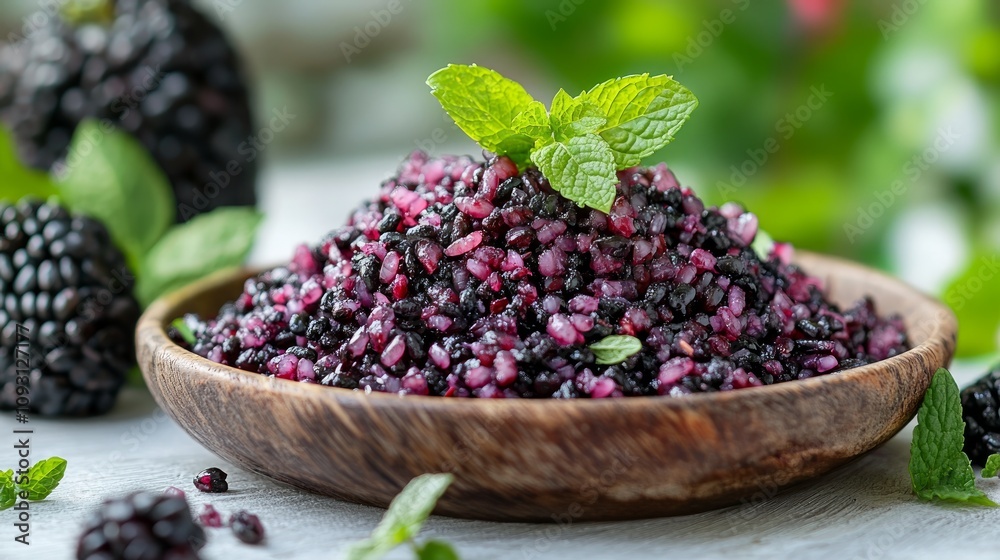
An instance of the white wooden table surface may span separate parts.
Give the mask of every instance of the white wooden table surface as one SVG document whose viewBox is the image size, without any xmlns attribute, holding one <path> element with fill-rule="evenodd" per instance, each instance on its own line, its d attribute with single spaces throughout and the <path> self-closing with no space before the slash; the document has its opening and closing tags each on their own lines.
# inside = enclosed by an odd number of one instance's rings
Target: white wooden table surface
<svg viewBox="0 0 1000 560">
<path fill-rule="evenodd" d="M 464 558 L 747 558 L 831 558 L 844 559 L 1000 557 L 1000 509 L 937 506 L 916 501 L 910 490 L 907 469 L 912 424 L 882 447 L 847 467 L 790 491 L 721 510 L 684 517 L 613 523 L 575 523 L 569 526 L 491 523 L 434 517 L 425 526 L 423 535 L 452 541 Z M 203 557 L 210 560 L 339 558 L 347 544 L 365 537 L 380 519 L 383 510 L 343 502 L 299 491 L 247 472 L 214 456 L 195 442 L 159 409 L 144 390 L 129 388 L 111 413 L 99 418 L 66 421 L 32 418 L 32 457 L 59 455 L 69 460 L 66 478 L 49 499 L 31 505 L 30 547 L 15 543 L 12 511 L 0 513 L 0 559 L 72 559 L 80 524 L 103 498 L 138 490 L 160 490 L 172 484 L 186 490 L 196 510 L 209 501 L 224 513 L 244 508 L 259 515 L 269 536 L 262 547 L 240 544 L 227 530 L 211 530 Z M 296 240 L 314 240 L 345 216 L 346 204 L 362 199 L 392 168 L 392 161 L 357 161 L 332 173 L 329 166 L 298 166 L 268 173 L 264 201 L 269 214 L 253 261 L 278 262 L 289 255 Z M 218 495 L 202 494 L 192 489 L 193 474 L 212 465 L 229 472 L 230 492 Z M 15 461 L 12 414 L 0 413 L 0 469 Z M 960 384 L 968 383 L 982 371 L 982 364 L 965 364 L 954 368 Z M 1000 502 L 1000 479 L 979 482 L 990 496 Z M 410 550 L 401 549 L 389 558 L 412 558 Z"/>
</svg>

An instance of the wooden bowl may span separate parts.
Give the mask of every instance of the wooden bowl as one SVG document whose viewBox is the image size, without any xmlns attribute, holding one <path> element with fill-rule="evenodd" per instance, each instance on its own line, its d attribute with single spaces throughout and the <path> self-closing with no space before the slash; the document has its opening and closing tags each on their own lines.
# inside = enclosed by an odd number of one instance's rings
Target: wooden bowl
<svg viewBox="0 0 1000 560">
<path fill-rule="evenodd" d="M 385 507 L 411 478 L 426 472 L 453 472 L 457 478 L 435 510 L 439 514 L 477 519 L 557 522 L 641 518 L 690 513 L 768 496 L 787 486 L 825 473 L 876 447 L 898 432 L 914 415 L 936 368 L 948 366 L 955 346 L 956 320 L 948 308 L 897 280 L 851 262 L 800 252 L 797 261 L 808 271 L 824 279 L 832 301 L 849 305 L 867 294 L 873 297 L 880 313 L 901 313 L 915 348 L 891 359 L 842 373 L 763 387 L 683 397 L 643 397 L 591 400 L 489 400 L 372 394 L 272 378 L 212 363 L 170 342 L 164 330 L 171 320 L 189 311 L 214 317 L 221 304 L 238 296 L 249 271 L 236 271 L 206 279 L 153 303 L 142 318 L 137 331 L 138 359 L 153 397 L 188 433 L 219 456 L 275 480 L 345 500 Z"/>
</svg>

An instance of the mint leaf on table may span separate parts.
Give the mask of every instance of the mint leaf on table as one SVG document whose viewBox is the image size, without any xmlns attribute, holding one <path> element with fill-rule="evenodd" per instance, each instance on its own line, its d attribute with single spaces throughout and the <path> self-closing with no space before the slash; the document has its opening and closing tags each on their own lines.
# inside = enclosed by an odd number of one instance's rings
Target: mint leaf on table
<svg viewBox="0 0 1000 560">
<path fill-rule="evenodd" d="M 459 556 L 451 545 L 442 541 L 432 540 L 427 542 L 422 546 L 417 547 L 417 556 L 419 560 L 458 560 Z"/>
<path fill-rule="evenodd" d="M 943 368 L 936 371 L 918 413 L 918 425 L 914 428 L 909 466 L 909 471 L 914 492 L 922 500 L 937 500 L 987 506 L 997 506 L 982 491 L 976 488 L 974 474 L 969 458 L 963 451 L 965 424 L 962 417 L 962 408 L 957 384 L 949 372 Z"/>
<path fill-rule="evenodd" d="M 549 144 L 532 153 L 531 160 L 548 179 L 552 187 L 565 197 L 578 203 L 608 213 L 615 199 L 617 179 L 613 161 L 613 154 L 605 141 L 595 134 L 570 137 L 568 141 Z"/>
<path fill-rule="evenodd" d="M 677 132 L 699 103 L 692 93 L 668 76 L 641 74 L 610 80 L 596 86 L 582 96 L 583 100 L 593 104 L 601 110 L 608 120 L 598 132 L 614 151 L 616 164 L 622 169 L 639 164 L 642 158 L 652 154 L 672 141 Z"/>
<path fill-rule="evenodd" d="M 450 65 L 431 75 L 427 81 L 434 95 L 459 127 L 469 136 L 487 150 L 510 155 L 520 165 L 526 161 L 527 153 L 534 141 L 530 136 L 517 132 L 513 127 L 514 119 L 522 112 L 529 109 L 534 100 L 521 85 L 489 69 L 473 65 Z M 512 145 L 516 150 L 510 153 Z"/>
<path fill-rule="evenodd" d="M 145 273 L 139 280 L 137 291 L 140 301 L 146 305 L 163 293 L 179 288 L 210 273 L 224 268 L 242 265 L 252 247 L 255 234 L 263 216 L 255 210 L 248 208 L 225 207 L 197 216 L 188 222 L 173 227 L 148 252 L 142 266 Z"/>
<path fill-rule="evenodd" d="M 987 459 L 986 463 L 981 472 L 981 476 L 985 478 L 992 478 L 997 476 L 1000 471 L 1000 454 L 992 454 Z"/>
<path fill-rule="evenodd" d="M 348 550 L 346 556 L 347 560 L 374 560 L 380 558 L 393 549 L 402 544 L 413 539 L 419 532 L 423 523 L 430 514 L 437 502 L 453 481 L 454 477 L 450 474 L 426 474 L 414 478 L 392 501 L 382 519 L 369 538 L 353 545 Z"/>
<path fill-rule="evenodd" d="M 595 357 L 596 363 L 600 365 L 607 365 L 618 364 L 624 361 L 631 356 L 641 351 L 642 347 L 642 343 L 638 338 L 626 335 L 610 335 L 597 342 L 590 345 L 589 349 L 594 353 Z"/>
<path fill-rule="evenodd" d="M 175 199 L 167 178 L 143 146 L 126 132 L 115 129 L 108 129 L 97 121 L 85 120 L 76 128 L 64 168 L 57 170 L 59 191 L 67 205 L 73 210 L 97 219 L 107 227 L 116 245 L 125 253 L 132 271 L 138 276 L 144 272 L 141 267 L 142 256 L 153 246 L 174 222 L 175 212 Z"/>
<path fill-rule="evenodd" d="M 3 177 L 3 191 L 0 195 L 0 200 L 15 202 L 26 196 L 32 196 L 43 200 L 58 193 L 48 174 L 27 167 L 22 164 L 17 155 L 14 142 L 10 134 L 4 127 L 0 127 L 0 177 Z"/>
<path fill-rule="evenodd" d="M 0 473 L 0 510 L 4 510 L 13 507 L 16 502 L 17 496 L 17 490 L 14 483 L 13 470 L 11 469 Z"/>
<path fill-rule="evenodd" d="M 27 472 L 28 484 L 19 487 L 19 491 L 26 490 L 28 494 L 28 499 L 34 501 L 45 499 L 58 486 L 64 475 L 67 465 L 67 461 L 59 457 L 53 457 L 35 463 Z"/>
</svg>

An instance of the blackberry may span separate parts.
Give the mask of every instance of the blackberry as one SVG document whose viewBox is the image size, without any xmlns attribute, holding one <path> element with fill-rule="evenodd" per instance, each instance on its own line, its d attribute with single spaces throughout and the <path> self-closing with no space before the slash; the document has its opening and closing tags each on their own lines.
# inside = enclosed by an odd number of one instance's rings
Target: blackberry
<svg viewBox="0 0 1000 560">
<path fill-rule="evenodd" d="M 255 204 L 256 157 L 248 91 L 241 76 L 237 57 L 220 29 L 185 0 L 101 0 L 114 5 L 104 18 L 76 23 L 52 17 L 18 43 L 0 49 L 0 118 L 12 131 L 21 157 L 25 164 L 47 171 L 65 157 L 74 129 L 83 119 L 92 118 L 111 123 L 135 136 L 149 151 L 169 178 L 178 202 L 177 217 L 182 220 L 219 206 Z"/>
<path fill-rule="evenodd" d="M 113 244 L 105 227 L 94 219 L 72 215 L 59 205 L 26 200 L 16 205 L 0 204 L 0 323 L 0 408 L 14 408 L 25 404 L 17 389 L 27 381 L 31 411 L 47 415 L 80 415 L 100 414 L 111 408 L 129 370 L 135 364 L 134 329 L 141 310 L 133 294 L 134 282 L 123 255 Z M 29 351 L 29 368 L 19 363 L 20 351 Z"/>
<path fill-rule="evenodd" d="M 135 493 L 121 499 L 105 501 L 98 511 L 89 518 L 78 542 L 76 556 L 78 560 L 132 559 L 157 560 L 198 560 L 198 552 L 206 542 L 205 532 L 193 519 L 186 500 L 182 497 L 161 495 L 152 493 Z"/>
<path fill-rule="evenodd" d="M 220 528 L 223 526 L 222 515 L 210 504 L 204 504 L 202 511 L 198 516 L 198 521 L 203 527 L 216 528 Z"/>
<path fill-rule="evenodd" d="M 974 464 L 984 467 L 988 457 L 995 453 L 1000 453 L 1000 364 L 991 371 L 961 392 L 961 399 L 965 424 L 965 439 L 964 449 Z"/>
<path fill-rule="evenodd" d="M 243 542 L 249 544 L 258 544 L 262 542 L 264 538 L 264 529 L 258 517 L 245 511 L 239 511 L 231 516 L 229 523 L 231 529 L 236 537 Z"/>
<path fill-rule="evenodd" d="M 202 492 L 217 493 L 225 492 L 228 490 L 227 473 L 218 468 L 212 467 L 201 472 L 194 478 L 193 482 L 196 488 Z"/>
<path fill-rule="evenodd" d="M 298 247 L 290 264 L 266 272 L 247 282 L 242 294 L 213 318 L 186 317 L 196 340 L 189 349 L 216 362 L 275 377 L 342 388 L 407 394 L 493 398 L 595 398 L 725 391 L 828 374 L 893 356 L 909 348 L 900 317 L 879 317 L 869 299 L 844 310 L 824 299 L 821 282 L 790 263 L 791 248 L 780 244 L 764 259 L 752 249 L 758 219 L 735 203 L 709 209 L 663 165 L 620 171 L 616 198 L 609 214 L 581 208 L 554 192 L 538 169 L 519 170 L 508 158 L 429 157 L 418 151 L 402 164 L 397 175 L 384 183 L 374 199 L 355 210 L 344 227 L 334 230 L 313 247 Z M 642 351 L 615 365 L 599 364 L 588 346 L 611 334 L 634 336 L 642 341 Z M 259 352 L 232 357 L 221 342 L 233 337 Z M 316 320 L 330 329 L 310 333 Z"/>
</svg>

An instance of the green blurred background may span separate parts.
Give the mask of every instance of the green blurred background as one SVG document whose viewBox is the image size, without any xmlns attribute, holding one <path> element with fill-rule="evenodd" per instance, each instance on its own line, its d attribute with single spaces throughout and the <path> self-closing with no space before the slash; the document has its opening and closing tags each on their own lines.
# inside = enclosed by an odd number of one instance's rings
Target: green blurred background
<svg viewBox="0 0 1000 560">
<path fill-rule="evenodd" d="M 995 0 L 711 0 L 699 2 L 660 0 L 358 0 L 349 2 L 314 0 L 204 0 L 197 3 L 216 18 L 243 50 L 262 119 L 281 106 L 302 117 L 267 150 L 267 166 L 295 176 L 296 170 L 365 160 L 376 154 L 398 159 L 411 150 L 475 152 L 475 148 L 450 124 L 422 81 L 448 62 L 479 63 L 522 82 L 537 98 L 548 99 L 561 86 L 573 94 L 614 76 L 643 72 L 671 74 L 696 93 L 702 103 L 675 142 L 649 160 L 666 160 L 682 180 L 712 202 L 737 199 L 760 216 L 762 228 L 800 247 L 872 263 L 942 297 L 961 317 L 960 352 L 979 356 L 996 351 L 1000 316 L 1000 3 Z M 6 0 L 0 8 L 0 32 L 15 33 L 47 0 Z M 262 190 L 274 189 L 280 172 L 266 173 Z M 363 197 L 364 185 L 351 185 Z"/>
</svg>

